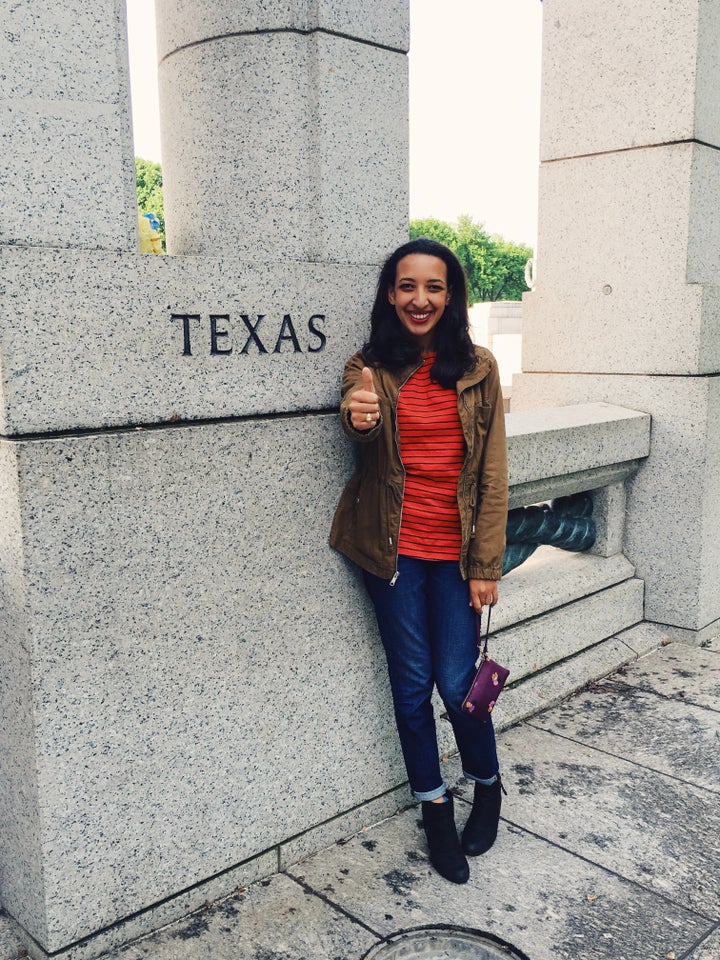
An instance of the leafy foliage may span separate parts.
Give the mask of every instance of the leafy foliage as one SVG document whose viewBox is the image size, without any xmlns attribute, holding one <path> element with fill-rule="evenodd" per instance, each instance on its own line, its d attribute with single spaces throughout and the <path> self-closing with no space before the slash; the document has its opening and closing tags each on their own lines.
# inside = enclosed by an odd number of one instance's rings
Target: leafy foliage
<svg viewBox="0 0 720 960">
<path fill-rule="evenodd" d="M 413 220 L 410 224 L 410 240 L 423 236 L 445 244 L 457 255 L 465 270 L 468 280 L 469 304 L 484 301 L 519 300 L 528 289 L 524 279 L 525 264 L 533 255 L 532 248 L 515 244 L 498 235 L 488 235 L 481 224 L 475 223 L 468 215 L 461 215 L 455 227 L 447 222 L 431 218 Z"/>
<path fill-rule="evenodd" d="M 154 213 L 160 222 L 160 231 L 164 245 L 165 235 L 164 207 L 161 164 L 135 157 L 135 161 L 138 208 L 140 213 Z"/>
</svg>

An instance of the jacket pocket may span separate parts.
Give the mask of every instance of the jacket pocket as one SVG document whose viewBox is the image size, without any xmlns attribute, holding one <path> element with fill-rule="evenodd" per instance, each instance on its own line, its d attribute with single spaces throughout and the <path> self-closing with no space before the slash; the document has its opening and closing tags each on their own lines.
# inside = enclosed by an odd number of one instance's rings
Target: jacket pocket
<svg viewBox="0 0 720 960">
<path fill-rule="evenodd" d="M 377 556 L 379 552 L 384 553 L 387 549 L 387 542 L 385 531 L 387 524 L 385 502 L 385 486 L 367 477 L 363 477 L 354 492 L 352 507 L 352 520 L 354 531 L 353 539 L 359 549 L 367 556 Z"/>
<path fill-rule="evenodd" d="M 382 547 L 394 552 L 397 550 L 397 545 L 396 540 L 399 536 L 399 531 L 395 532 L 393 521 L 393 516 L 394 492 L 390 483 L 386 481 L 382 483 L 383 493 L 383 507 L 384 521 L 383 526 L 385 539 Z"/>
</svg>

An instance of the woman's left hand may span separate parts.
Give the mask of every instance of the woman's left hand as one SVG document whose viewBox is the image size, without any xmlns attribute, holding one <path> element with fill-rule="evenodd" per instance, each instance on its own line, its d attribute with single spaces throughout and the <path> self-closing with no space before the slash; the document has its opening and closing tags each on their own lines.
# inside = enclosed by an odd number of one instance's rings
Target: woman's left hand
<svg viewBox="0 0 720 960">
<path fill-rule="evenodd" d="M 493 580 L 469 579 L 469 605 L 480 615 L 483 606 L 494 606 L 498 601 L 498 582 Z"/>
</svg>

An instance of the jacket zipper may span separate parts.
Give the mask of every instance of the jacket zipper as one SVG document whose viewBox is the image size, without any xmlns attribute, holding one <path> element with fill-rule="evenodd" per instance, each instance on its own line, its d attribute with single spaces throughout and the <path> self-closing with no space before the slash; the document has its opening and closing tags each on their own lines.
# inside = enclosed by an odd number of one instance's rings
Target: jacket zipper
<svg viewBox="0 0 720 960">
<path fill-rule="evenodd" d="M 401 501 L 400 522 L 398 526 L 398 533 L 396 547 L 395 570 L 393 577 L 389 582 L 389 586 L 393 587 L 399 576 L 398 564 L 399 552 L 399 533 L 402 522 L 405 484 L 406 480 L 406 473 L 401 456 L 398 432 L 398 425 L 397 410 L 399 402 L 400 391 L 414 374 L 422 367 L 422 363 L 410 372 L 403 382 L 399 385 L 397 395 L 395 407 L 394 439 L 398 457 L 403 473 L 403 483 L 401 497 Z M 390 534 L 389 539 L 390 546 L 393 546 L 393 540 Z"/>
</svg>

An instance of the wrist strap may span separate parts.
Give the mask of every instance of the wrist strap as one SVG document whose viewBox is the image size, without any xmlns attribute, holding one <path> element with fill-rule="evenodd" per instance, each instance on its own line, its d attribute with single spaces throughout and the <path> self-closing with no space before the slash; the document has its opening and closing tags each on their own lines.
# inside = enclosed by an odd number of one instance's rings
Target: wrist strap
<svg viewBox="0 0 720 960">
<path fill-rule="evenodd" d="M 490 628 L 491 611 L 492 607 L 488 605 L 488 614 L 486 628 L 484 635 L 482 629 L 482 611 L 480 614 L 476 614 L 476 640 L 478 648 L 481 649 L 483 659 L 486 659 L 488 654 L 488 643 Z"/>
</svg>

